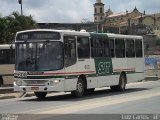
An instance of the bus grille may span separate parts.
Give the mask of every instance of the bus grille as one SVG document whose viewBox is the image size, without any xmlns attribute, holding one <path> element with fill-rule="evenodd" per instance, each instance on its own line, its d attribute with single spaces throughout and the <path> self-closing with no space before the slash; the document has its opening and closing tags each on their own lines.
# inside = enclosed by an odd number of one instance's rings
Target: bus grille
<svg viewBox="0 0 160 120">
<path fill-rule="evenodd" d="M 27 86 L 33 85 L 40 86 L 44 86 L 47 81 L 45 80 L 27 80 L 23 81 L 27 84 Z"/>
</svg>

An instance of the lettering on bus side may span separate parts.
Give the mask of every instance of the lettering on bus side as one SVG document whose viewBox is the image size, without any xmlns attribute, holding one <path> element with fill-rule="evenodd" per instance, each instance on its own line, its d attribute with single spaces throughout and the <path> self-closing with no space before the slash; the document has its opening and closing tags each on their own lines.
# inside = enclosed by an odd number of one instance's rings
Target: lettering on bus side
<svg viewBox="0 0 160 120">
<path fill-rule="evenodd" d="M 102 76 L 109 75 L 113 73 L 112 62 L 111 58 L 95 58 L 95 62 L 96 72 L 97 75 Z"/>
</svg>

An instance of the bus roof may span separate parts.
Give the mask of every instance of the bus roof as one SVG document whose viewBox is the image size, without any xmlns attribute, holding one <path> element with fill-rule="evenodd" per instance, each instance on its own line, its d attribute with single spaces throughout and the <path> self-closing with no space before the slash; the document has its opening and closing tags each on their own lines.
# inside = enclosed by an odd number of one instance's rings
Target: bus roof
<svg viewBox="0 0 160 120">
<path fill-rule="evenodd" d="M 63 34 L 67 34 L 78 35 L 85 35 L 89 36 L 89 33 L 87 32 L 83 32 L 72 30 L 63 30 L 49 29 L 31 29 L 33 30 L 29 30 L 21 31 L 17 32 L 17 34 L 25 32 L 29 32 L 40 31 L 49 31 L 58 32 Z"/>
<path fill-rule="evenodd" d="M 126 39 L 124 38 L 129 39 L 142 39 L 143 37 L 142 36 L 128 35 L 115 34 L 109 33 L 90 33 L 91 37 L 98 38 L 121 38 Z"/>
<path fill-rule="evenodd" d="M 143 37 L 142 36 L 130 35 L 126 35 L 116 34 L 106 33 L 109 38 L 120 38 L 133 39 L 143 39 Z"/>
<path fill-rule="evenodd" d="M 128 35 L 115 34 L 109 33 L 101 33 L 87 32 L 84 31 L 80 32 L 82 31 L 67 30 L 63 30 L 49 29 L 31 29 L 33 30 L 28 30 L 16 32 L 18 33 L 16 34 L 26 32 L 41 31 L 49 31 L 58 32 L 64 35 L 78 35 L 89 36 L 99 38 L 107 38 L 105 37 L 109 38 L 107 37 L 112 38 L 119 38 L 134 39 L 142 39 L 143 37 L 142 36 Z"/>
</svg>

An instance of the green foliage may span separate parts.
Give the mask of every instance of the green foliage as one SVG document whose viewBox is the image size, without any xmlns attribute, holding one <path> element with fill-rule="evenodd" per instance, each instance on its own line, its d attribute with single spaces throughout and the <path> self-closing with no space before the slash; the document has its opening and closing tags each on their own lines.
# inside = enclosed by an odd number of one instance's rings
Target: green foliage
<svg viewBox="0 0 160 120">
<path fill-rule="evenodd" d="M 14 12 L 10 15 L 5 17 L 0 17 L 0 44 L 8 44 L 13 42 L 15 37 L 16 32 L 24 30 L 33 29 L 37 27 L 36 23 L 33 19 L 31 15 L 29 16 L 23 16 L 25 15 L 21 16 L 18 12 Z"/>
</svg>

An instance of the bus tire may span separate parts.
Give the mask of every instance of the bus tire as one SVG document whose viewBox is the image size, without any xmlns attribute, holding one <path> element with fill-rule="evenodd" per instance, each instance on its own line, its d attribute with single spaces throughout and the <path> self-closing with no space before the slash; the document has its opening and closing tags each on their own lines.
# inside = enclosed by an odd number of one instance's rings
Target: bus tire
<svg viewBox="0 0 160 120">
<path fill-rule="evenodd" d="M 71 91 L 72 96 L 77 97 L 77 98 L 82 97 L 84 93 L 85 87 L 85 86 L 83 81 L 80 77 L 77 82 L 77 87 L 75 91 Z"/>
<path fill-rule="evenodd" d="M 126 75 L 125 74 L 121 74 L 119 80 L 119 84 L 114 86 L 111 86 L 111 90 L 114 91 L 125 91 L 126 85 Z"/>
<path fill-rule="evenodd" d="M 1 75 L 0 78 L 0 88 L 3 84 L 3 80 Z"/>
<path fill-rule="evenodd" d="M 34 92 L 36 97 L 39 99 L 44 99 L 46 97 L 47 93 L 48 92 Z"/>
</svg>

